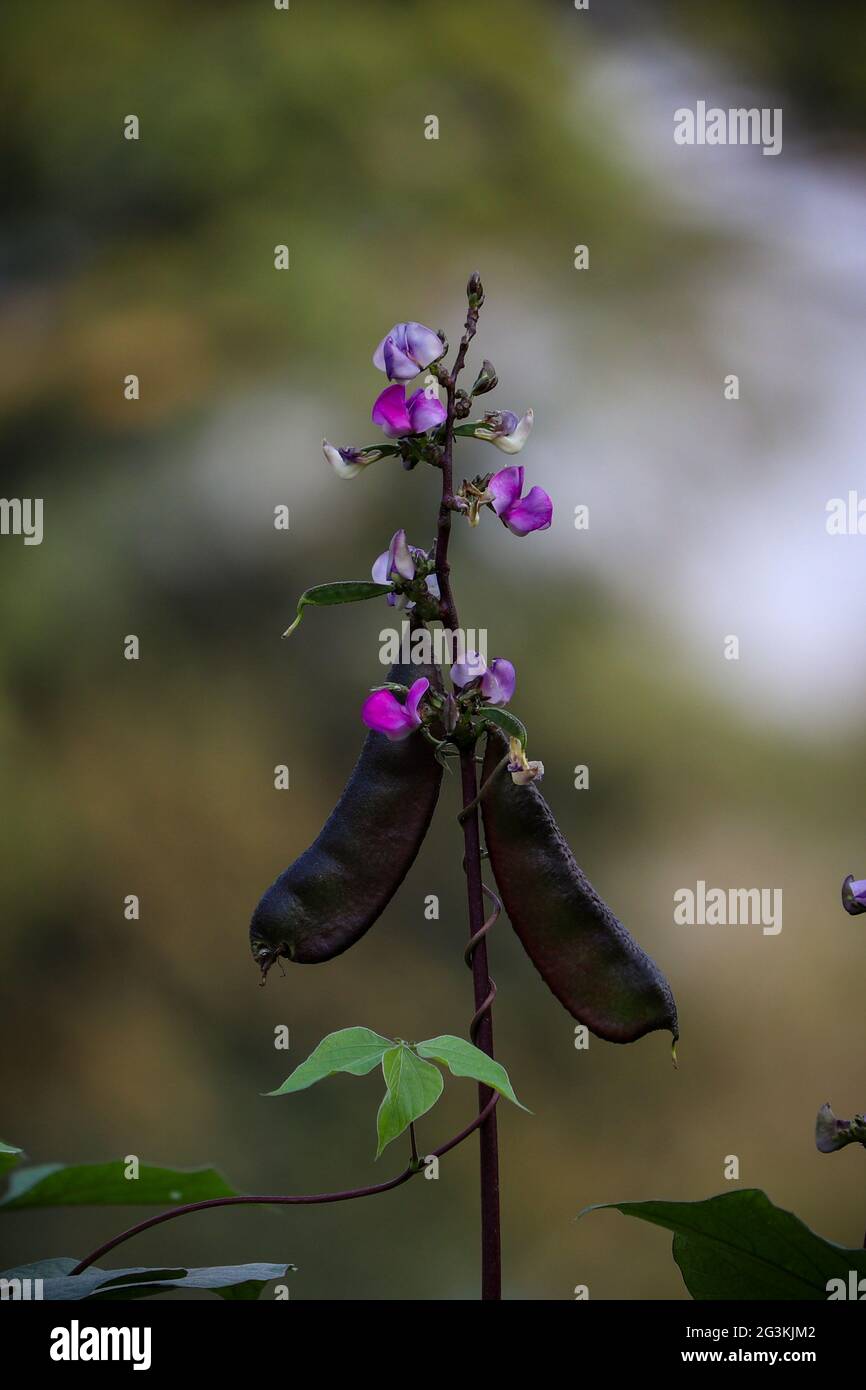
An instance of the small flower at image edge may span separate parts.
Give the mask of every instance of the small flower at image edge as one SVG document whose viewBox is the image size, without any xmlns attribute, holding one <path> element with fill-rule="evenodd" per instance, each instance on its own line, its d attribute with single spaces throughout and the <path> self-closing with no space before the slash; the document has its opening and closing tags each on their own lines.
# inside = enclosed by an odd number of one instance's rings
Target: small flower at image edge
<svg viewBox="0 0 866 1390">
<path fill-rule="evenodd" d="M 374 404 L 371 415 L 373 423 L 379 426 L 385 434 L 392 438 L 413 434 L 423 433 L 442 424 L 446 417 L 446 410 L 437 396 L 428 396 L 424 388 L 420 388 L 406 400 L 404 387 L 398 384 L 387 388 L 381 393 Z"/>
<path fill-rule="evenodd" d="M 494 474 L 487 486 L 487 492 L 492 499 L 493 510 L 513 534 L 522 537 L 534 531 L 548 529 L 551 525 L 553 506 L 551 498 L 540 486 L 534 486 L 525 497 L 521 496 L 524 482 L 524 469 L 521 465 L 507 467 Z"/>
<path fill-rule="evenodd" d="M 816 1120 L 815 1139 L 818 1150 L 823 1153 L 833 1152 L 851 1143 L 859 1143 L 866 1146 L 866 1115 L 855 1115 L 852 1120 L 841 1120 L 836 1118 L 829 1104 L 825 1103 L 819 1110 Z"/>
<path fill-rule="evenodd" d="M 866 912 L 866 880 L 856 880 L 849 874 L 844 881 L 842 887 L 842 903 L 848 913 L 852 915 L 859 915 Z"/>
<path fill-rule="evenodd" d="M 392 741 L 399 741 L 409 736 L 413 731 L 421 726 L 421 717 L 417 708 L 430 686 L 427 678 L 420 678 L 410 687 L 403 705 L 392 692 L 385 690 L 371 692 L 363 706 L 361 716 L 365 725 L 372 730 L 383 734 Z"/>
<path fill-rule="evenodd" d="M 373 362 L 378 369 L 384 371 L 390 381 L 408 381 L 443 355 L 446 349 L 444 344 L 434 331 L 417 322 L 410 321 L 396 324 L 380 343 L 374 353 Z"/>
</svg>

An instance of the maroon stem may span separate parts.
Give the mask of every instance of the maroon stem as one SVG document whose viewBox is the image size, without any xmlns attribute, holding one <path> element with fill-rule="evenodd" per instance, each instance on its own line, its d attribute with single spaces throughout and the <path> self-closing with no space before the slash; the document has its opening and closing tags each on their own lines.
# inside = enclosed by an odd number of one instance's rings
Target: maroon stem
<svg viewBox="0 0 866 1390">
<path fill-rule="evenodd" d="M 149 1229 L 168 1221 L 196 1212 L 216 1207 L 244 1205 L 316 1205 L 352 1200 L 388 1191 L 402 1185 L 422 1170 L 414 1158 L 408 1167 L 394 1178 L 380 1184 L 330 1193 L 289 1195 L 240 1195 L 209 1199 L 177 1207 L 148 1218 L 109 1240 L 90 1253 L 71 1271 L 70 1275 L 78 1275 L 111 1250 Z M 481 1125 L 494 1110 L 498 1095 L 494 1094 L 492 1103 L 475 1117 L 471 1123 L 451 1139 L 432 1152 L 433 1156 L 440 1158 L 464 1141 Z"/>
<path fill-rule="evenodd" d="M 477 796 L 478 792 L 474 748 L 461 750 L 464 845 L 471 941 L 478 936 L 470 956 L 476 1012 L 469 1033 L 476 1045 L 492 1058 L 494 1054 L 491 1002 L 495 991 L 489 979 L 485 933 Z M 442 459 L 442 488 L 436 546 L 436 572 L 439 584 L 443 626 L 455 632 L 460 625 L 451 583 L 448 557 L 453 497 L 453 455 L 456 385 L 470 342 L 475 334 L 480 304 L 471 299 L 464 331 L 455 359 L 446 381 L 447 403 Z M 488 1115 L 480 1127 L 482 1301 L 501 1299 L 501 1259 L 498 1138 L 495 1108 L 490 1104 L 491 1090 L 479 1085 L 479 1110 Z"/>
<path fill-rule="evenodd" d="M 470 961 L 472 971 L 476 1012 L 470 1030 L 471 1041 L 490 1057 L 494 1057 L 492 1007 L 495 989 L 489 977 L 482 884 L 478 808 L 476 803 L 466 816 L 463 825 L 471 941 L 476 938 Z M 501 1259 L 498 1133 L 495 1109 L 491 1109 L 480 1130 L 482 1245 L 482 1301 L 499 1300 L 501 1296 Z M 461 751 L 461 772 L 464 809 L 477 798 L 477 780 L 474 747 Z M 479 1109 L 482 1113 L 488 1106 L 493 1092 L 487 1086 L 479 1085 Z"/>
</svg>

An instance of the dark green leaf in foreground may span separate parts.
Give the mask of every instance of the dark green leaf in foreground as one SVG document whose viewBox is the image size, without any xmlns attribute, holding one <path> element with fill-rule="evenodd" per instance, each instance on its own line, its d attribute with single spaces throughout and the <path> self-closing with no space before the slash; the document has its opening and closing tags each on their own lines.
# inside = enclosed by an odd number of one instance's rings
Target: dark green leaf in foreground
<svg viewBox="0 0 866 1390">
<path fill-rule="evenodd" d="M 74 1165 L 47 1164 L 17 1170 L 9 1175 L 8 1190 L 0 1201 L 0 1210 L 80 1205 L 173 1205 L 238 1194 L 213 1167 L 189 1170 L 140 1165 L 137 1178 L 125 1178 L 126 1162 L 119 1159 L 112 1162 Z"/>
<path fill-rule="evenodd" d="M 393 585 L 361 580 L 357 581 L 337 581 L 312 587 L 304 592 L 298 601 L 296 618 L 282 636 L 287 637 L 296 629 L 301 620 L 305 606 L 328 606 L 356 602 L 385 595 L 393 591 Z"/>
<path fill-rule="evenodd" d="M 817 1235 L 794 1214 L 775 1206 L 763 1191 L 745 1188 L 694 1203 L 659 1201 L 612 1203 L 586 1209 L 591 1212 L 609 1207 L 674 1232 L 673 1255 L 690 1294 L 697 1300 L 828 1300 L 833 1292 L 840 1298 L 840 1286 L 829 1286 L 831 1280 L 841 1280 L 847 1289 L 853 1272 L 854 1282 L 866 1277 L 866 1250 L 844 1248 Z"/>
<path fill-rule="evenodd" d="M 260 1263 L 197 1268 L 151 1269 L 147 1268 L 103 1269 L 91 1266 L 80 1275 L 70 1277 L 70 1272 L 79 1262 L 71 1257 L 41 1261 L 4 1272 L 0 1280 L 43 1279 L 42 1298 L 47 1301 L 83 1300 L 92 1301 L 140 1299 L 176 1289 L 209 1290 L 226 1300 L 256 1300 L 267 1282 L 283 1278 L 295 1265 Z"/>
</svg>

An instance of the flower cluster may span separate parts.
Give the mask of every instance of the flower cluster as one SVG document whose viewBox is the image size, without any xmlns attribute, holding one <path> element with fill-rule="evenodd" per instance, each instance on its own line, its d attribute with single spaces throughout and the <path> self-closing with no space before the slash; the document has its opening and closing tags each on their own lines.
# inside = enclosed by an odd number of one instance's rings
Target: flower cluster
<svg viewBox="0 0 866 1390">
<path fill-rule="evenodd" d="M 448 348 L 444 335 L 415 320 L 396 323 L 373 351 L 373 364 L 389 381 L 373 403 L 371 418 L 390 442 L 362 447 L 337 447 L 323 440 L 324 455 L 340 478 L 351 478 L 383 457 L 399 457 L 407 469 L 423 461 L 450 471 L 450 444 L 457 436 L 489 442 L 502 453 L 513 456 L 522 450 L 534 425 L 534 412 L 486 411 L 480 419 L 471 420 L 472 400 L 495 389 L 499 382 L 494 366 L 485 359 L 470 392 L 456 386 L 456 376 L 439 365 Z M 367 727 L 397 742 L 420 730 L 437 746 L 477 737 L 487 712 L 509 703 L 517 683 L 513 663 L 499 656 L 488 663 L 476 652 L 465 652 L 450 668 L 451 693 L 433 687 L 425 676 L 408 687 L 390 683 L 371 691 L 363 705 L 362 718 Z M 477 527 L 483 510 L 490 510 L 512 534 L 521 537 L 550 528 L 554 508 L 549 494 L 537 484 L 524 491 L 524 466 L 512 465 L 479 476 L 443 496 L 443 504 Z M 371 567 L 374 582 L 390 586 L 386 600 L 391 607 L 413 611 L 414 620 L 426 621 L 449 617 L 437 581 L 435 547 L 430 551 L 408 544 L 405 529 L 399 529 Z M 521 738 L 511 737 L 508 770 L 520 786 L 542 777 L 543 765 L 528 761 Z M 484 300 L 477 274 L 468 283 L 470 319 Z M 523 727 L 513 716 L 496 715 L 509 734 Z M 407 384 L 429 370 L 426 382 L 407 395 Z M 441 384 L 448 389 L 449 410 L 438 396 Z M 468 341 L 465 337 L 457 360 L 461 366 Z"/>
<path fill-rule="evenodd" d="M 468 651 L 450 667 L 450 678 L 456 694 L 448 695 L 431 689 L 429 679 L 421 678 L 407 690 L 402 704 L 394 690 L 387 688 L 375 689 L 367 698 L 362 709 L 362 719 L 369 729 L 385 734 L 389 739 L 396 741 L 406 738 L 417 729 L 428 726 L 437 716 L 441 716 L 447 732 L 452 732 L 462 717 L 469 718 L 485 705 L 498 706 L 507 704 L 513 696 L 516 683 L 516 673 L 513 664 L 504 658 L 494 658 L 488 665 L 477 652 Z"/>
<path fill-rule="evenodd" d="M 385 374 L 391 384 L 380 393 L 373 404 L 371 419 L 394 444 L 338 447 L 323 439 L 323 453 L 339 477 L 349 479 L 385 456 L 400 456 L 409 468 L 424 456 L 435 462 L 447 416 L 433 378 L 406 397 L 405 384 L 438 362 L 448 348 L 444 336 L 416 321 L 396 323 L 373 353 L 373 364 Z M 454 505 L 476 526 L 483 508 L 490 508 L 513 534 L 522 537 L 551 525 L 553 506 L 548 493 L 536 485 L 523 497 L 524 468 L 508 467 L 460 488 Z M 519 418 L 513 411 L 487 411 L 480 421 L 462 421 L 454 428 L 454 435 L 487 441 L 506 454 L 514 455 L 523 449 L 535 420 L 530 408 Z M 473 396 L 487 393 L 497 385 L 495 370 L 486 360 L 472 390 Z M 471 397 L 459 392 L 465 413 L 469 412 Z"/>
</svg>

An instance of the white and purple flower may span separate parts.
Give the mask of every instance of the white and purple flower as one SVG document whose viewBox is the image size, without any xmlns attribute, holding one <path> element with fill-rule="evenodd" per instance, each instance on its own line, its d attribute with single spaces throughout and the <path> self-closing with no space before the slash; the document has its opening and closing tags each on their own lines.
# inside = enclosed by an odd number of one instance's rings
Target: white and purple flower
<svg viewBox="0 0 866 1390">
<path fill-rule="evenodd" d="M 480 691 L 488 703 L 494 705 L 503 705 L 509 702 L 514 693 L 516 682 L 516 672 L 512 663 L 503 658 L 494 658 L 489 666 L 477 652 L 467 651 L 459 661 L 452 665 L 450 672 L 451 681 L 457 687 L 462 689 L 475 681 L 480 681 Z"/>
<path fill-rule="evenodd" d="M 534 531 L 548 529 L 551 525 L 553 506 L 550 496 L 539 485 L 534 487 L 523 497 L 524 469 L 522 465 L 507 467 L 494 474 L 488 482 L 486 490 L 494 510 L 504 524 L 517 536 L 524 536 Z"/>
<path fill-rule="evenodd" d="M 340 448 L 323 439 L 322 444 L 324 456 L 334 469 L 337 476 L 346 479 L 354 477 L 362 470 L 387 454 L 394 451 L 387 446 L 383 448 L 371 447 L 361 449 L 350 447 Z"/>
<path fill-rule="evenodd" d="M 514 412 L 509 411 L 488 413 L 481 424 L 475 425 L 472 431 L 473 437 L 493 443 L 500 450 L 509 454 L 514 454 L 521 451 L 525 444 L 534 423 L 534 412 L 529 408 L 520 419 Z"/>
<path fill-rule="evenodd" d="M 829 1104 L 825 1103 L 821 1106 L 816 1119 L 815 1139 L 818 1150 L 823 1153 L 833 1152 L 851 1143 L 859 1143 L 866 1146 L 866 1115 L 855 1115 L 852 1120 L 841 1120 L 836 1118 Z"/>
<path fill-rule="evenodd" d="M 405 703 L 401 704 L 393 692 L 386 690 L 372 691 L 363 705 L 361 716 L 365 725 L 372 730 L 383 734 L 392 741 L 399 741 L 407 737 L 420 727 L 422 722 L 419 706 L 430 685 L 428 678 L 421 678 L 412 684 L 407 693 Z"/>
<path fill-rule="evenodd" d="M 390 381 L 402 382 L 410 380 L 445 354 L 446 346 L 434 331 L 417 322 L 409 321 L 396 324 L 380 343 L 373 355 L 373 363 L 380 370 L 384 371 Z"/>
<path fill-rule="evenodd" d="M 446 417 L 446 410 L 436 395 L 428 395 L 424 388 L 419 388 L 406 401 L 404 385 L 397 384 L 384 389 L 374 404 L 371 419 L 390 437 L 395 438 L 411 434 L 423 433 L 442 424 Z"/>
</svg>

